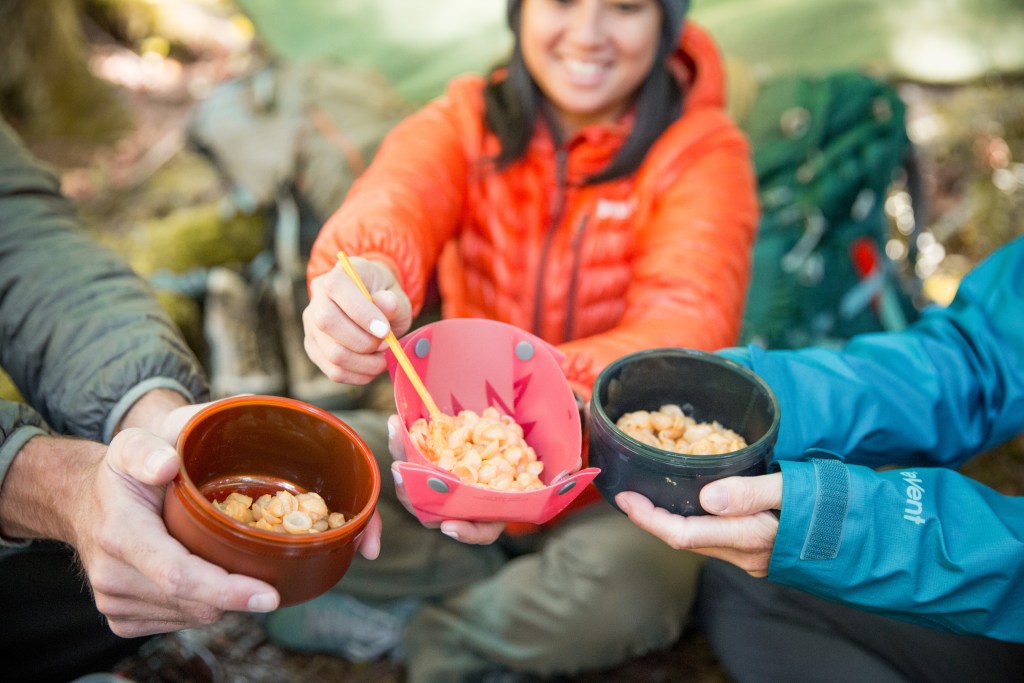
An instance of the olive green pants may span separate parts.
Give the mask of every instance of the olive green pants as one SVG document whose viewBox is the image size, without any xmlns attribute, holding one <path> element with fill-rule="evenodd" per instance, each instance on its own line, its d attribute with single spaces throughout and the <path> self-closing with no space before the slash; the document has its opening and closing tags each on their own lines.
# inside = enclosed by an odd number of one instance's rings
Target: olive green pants
<svg viewBox="0 0 1024 683">
<path fill-rule="evenodd" d="M 523 537 L 505 537 L 491 546 L 464 545 L 420 524 L 396 499 L 390 475 L 391 456 L 387 451 L 386 413 L 353 410 L 339 415 L 355 428 L 377 455 L 384 481 L 379 507 L 384 526 L 381 555 L 372 562 L 357 556 L 350 569 L 335 589 L 370 601 L 417 597 L 426 601 L 407 625 L 404 641 L 408 683 L 478 681 L 490 670 L 508 669 L 542 676 L 563 675 L 609 667 L 676 642 L 689 620 L 701 562 L 699 555 L 674 550 L 635 526 L 610 505 L 596 503 L 550 529 Z"/>
</svg>

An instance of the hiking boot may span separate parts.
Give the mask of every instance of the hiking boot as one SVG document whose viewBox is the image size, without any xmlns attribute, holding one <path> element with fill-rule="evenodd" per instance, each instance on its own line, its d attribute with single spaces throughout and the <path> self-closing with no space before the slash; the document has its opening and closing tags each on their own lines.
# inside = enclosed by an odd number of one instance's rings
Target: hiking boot
<svg viewBox="0 0 1024 683">
<path fill-rule="evenodd" d="M 342 657 L 354 663 L 369 662 L 386 655 L 398 663 L 402 660 L 401 640 L 405 625 L 421 604 L 421 600 L 407 599 L 370 605 L 344 593 L 329 592 L 308 602 L 276 610 L 266 616 L 263 625 L 270 639 L 280 646 L 294 651 L 327 653 Z"/>
<path fill-rule="evenodd" d="M 212 396 L 216 399 L 243 393 L 260 394 L 282 394 L 285 389 L 285 374 L 274 321 L 264 308 L 261 314 L 258 298 L 243 276 L 229 268 L 215 267 L 210 270 L 207 286 L 204 316 L 204 332 L 210 351 L 209 364 Z"/>
</svg>

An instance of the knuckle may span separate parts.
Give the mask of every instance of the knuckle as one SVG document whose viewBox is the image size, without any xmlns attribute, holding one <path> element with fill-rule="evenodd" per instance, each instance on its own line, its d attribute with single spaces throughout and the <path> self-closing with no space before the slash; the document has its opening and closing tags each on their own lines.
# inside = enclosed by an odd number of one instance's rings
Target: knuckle
<svg viewBox="0 0 1024 683">
<path fill-rule="evenodd" d="M 218 622 L 224 614 L 223 610 L 212 605 L 206 605 L 204 604 L 199 606 L 194 610 L 193 617 L 198 624 L 205 625 L 210 625 Z"/>
<path fill-rule="evenodd" d="M 332 381 L 339 384 L 345 383 L 348 378 L 348 374 L 344 369 L 334 366 L 330 366 L 325 373 L 328 378 Z"/>
<path fill-rule="evenodd" d="M 123 448 L 129 447 L 139 440 L 140 434 L 138 430 L 134 428 L 128 427 L 119 431 L 112 439 L 111 446 L 115 446 L 114 441 Z"/>
<path fill-rule="evenodd" d="M 177 563 L 173 563 L 165 566 L 161 566 L 157 571 L 155 575 L 151 578 L 163 593 L 172 596 L 181 597 L 187 585 L 185 574 Z"/>
<path fill-rule="evenodd" d="M 337 273 L 338 267 L 334 267 L 329 270 L 317 276 L 310 281 L 309 286 L 311 299 L 325 295 L 330 289 L 331 283 L 337 280 Z"/>
<path fill-rule="evenodd" d="M 305 338 L 308 339 L 310 336 L 316 329 L 316 322 L 312 304 L 301 312 L 300 317 L 302 324 Z"/>
<path fill-rule="evenodd" d="M 308 334 L 303 338 L 303 346 L 307 356 L 317 364 L 322 370 L 322 364 L 320 360 L 321 355 L 318 344 L 316 342 L 315 338 Z"/>
<path fill-rule="evenodd" d="M 742 508 L 749 509 L 755 505 L 757 501 L 757 490 L 750 482 L 743 478 L 737 478 L 735 485 L 738 494 L 737 498 L 740 503 Z"/>
<path fill-rule="evenodd" d="M 103 587 L 95 582 L 92 582 L 92 587 L 94 602 L 98 611 L 105 616 L 108 620 L 112 620 L 116 619 L 118 615 L 114 613 L 116 602 Z"/>
<path fill-rule="evenodd" d="M 342 366 L 351 361 L 353 354 L 350 350 L 339 344 L 332 344 L 330 348 L 325 351 L 324 355 L 327 362 L 335 366 Z"/>
<path fill-rule="evenodd" d="M 317 330 L 324 331 L 328 329 L 330 322 L 330 313 L 326 308 L 317 306 L 310 305 L 303 313 L 303 319 L 310 325 Z"/>
<path fill-rule="evenodd" d="M 115 520 L 108 518 L 99 524 L 96 537 L 97 542 L 102 552 L 107 556 L 111 558 L 121 558 L 125 556 L 125 547 L 129 542 L 122 526 Z M 103 574 L 104 564 L 99 564 L 97 573 Z"/>
<path fill-rule="evenodd" d="M 111 441 L 108 456 L 118 463 L 116 467 L 123 468 L 126 458 L 125 454 L 135 452 L 146 448 L 149 437 L 148 433 L 140 429 L 129 427 L 122 430 L 115 435 Z"/>
<path fill-rule="evenodd" d="M 108 614 L 109 610 L 114 604 L 112 597 L 118 589 L 118 583 L 110 572 L 98 571 L 89 577 L 89 583 L 98 609 L 101 613 Z"/>
<path fill-rule="evenodd" d="M 366 336 L 358 339 L 355 351 L 361 354 L 366 355 L 373 354 L 378 348 L 381 343 L 381 339 L 367 334 Z"/>
<path fill-rule="evenodd" d="M 666 540 L 667 544 L 674 550 L 687 550 L 692 548 L 693 544 L 689 534 L 682 530 L 676 530 L 670 534 Z"/>
</svg>

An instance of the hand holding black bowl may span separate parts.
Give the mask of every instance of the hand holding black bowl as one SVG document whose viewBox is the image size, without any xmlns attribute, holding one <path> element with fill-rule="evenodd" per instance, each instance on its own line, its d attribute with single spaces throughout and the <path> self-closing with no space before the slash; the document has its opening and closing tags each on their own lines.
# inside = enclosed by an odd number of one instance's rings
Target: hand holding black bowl
<svg viewBox="0 0 1024 683">
<path fill-rule="evenodd" d="M 589 414 L 589 464 L 602 469 L 593 484 L 613 506 L 615 495 L 622 491 L 636 491 L 673 514 L 694 515 L 707 514 L 698 501 L 701 488 L 709 482 L 735 475 L 756 475 L 765 473 L 778 432 L 780 410 L 774 393 L 756 374 L 734 362 L 714 354 L 689 349 L 668 348 L 642 351 L 623 357 L 605 368 L 595 383 Z M 687 414 L 699 422 L 718 422 L 742 435 L 749 446 L 733 452 L 720 455 L 682 455 L 647 445 L 625 434 L 614 425 L 623 414 L 639 410 L 656 411 L 665 404 L 679 404 Z"/>
</svg>

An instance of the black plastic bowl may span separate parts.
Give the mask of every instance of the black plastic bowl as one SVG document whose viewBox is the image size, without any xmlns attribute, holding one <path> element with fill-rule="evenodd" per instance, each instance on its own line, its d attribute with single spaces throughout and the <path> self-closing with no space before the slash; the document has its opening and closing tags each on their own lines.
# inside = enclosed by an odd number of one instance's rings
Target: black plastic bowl
<svg viewBox="0 0 1024 683">
<path fill-rule="evenodd" d="M 756 475 L 765 473 L 777 436 L 780 414 L 777 398 L 765 382 L 747 368 L 718 355 L 689 349 L 666 348 L 642 351 L 620 358 L 604 369 L 596 381 L 590 407 L 589 428 L 589 464 L 602 469 L 593 483 L 608 502 L 616 507 L 613 496 L 622 491 L 635 491 L 647 497 L 657 506 L 679 515 L 707 514 L 699 504 L 699 491 L 708 482 L 734 475 Z M 664 404 L 676 404 L 698 422 L 716 421 L 742 435 L 749 445 L 741 450 L 719 455 L 684 455 L 650 446 L 630 437 L 614 425 L 624 413 L 640 410 L 656 411 Z"/>
</svg>

